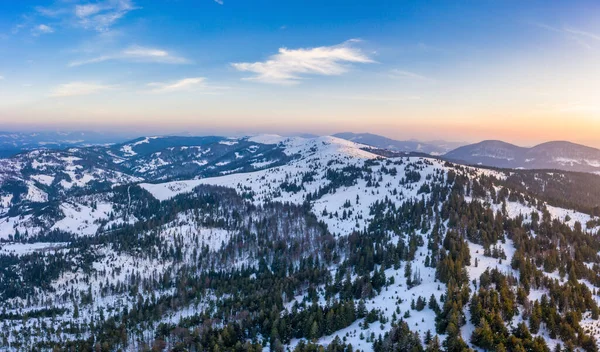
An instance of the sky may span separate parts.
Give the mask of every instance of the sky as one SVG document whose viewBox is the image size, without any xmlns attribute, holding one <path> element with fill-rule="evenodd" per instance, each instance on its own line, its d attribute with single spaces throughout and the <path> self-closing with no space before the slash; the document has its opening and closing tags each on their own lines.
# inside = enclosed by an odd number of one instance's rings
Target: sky
<svg viewBox="0 0 600 352">
<path fill-rule="evenodd" d="M 488 139 L 500 139 L 524 146 L 551 140 L 568 140 L 600 148 L 600 1 L 478 0 L 466 1 L 336 0 L 97 0 L 25 0 L 0 2 L 0 130 L 48 130 L 57 129 L 127 131 L 141 134 L 180 133 L 233 135 L 263 133 L 301 133 L 371 132 L 398 139 L 443 140 L 473 142 Z"/>
</svg>

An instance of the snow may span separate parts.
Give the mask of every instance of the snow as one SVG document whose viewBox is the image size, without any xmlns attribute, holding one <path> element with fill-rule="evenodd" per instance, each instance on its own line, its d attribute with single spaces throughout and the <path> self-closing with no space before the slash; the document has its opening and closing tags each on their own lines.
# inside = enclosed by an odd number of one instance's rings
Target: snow
<svg viewBox="0 0 600 352">
<path fill-rule="evenodd" d="M 29 254 L 35 252 L 46 251 L 50 251 L 65 247 L 69 244 L 65 243 L 60 243 L 62 242 L 54 243 L 37 242 L 35 243 L 16 243 L 0 244 L 0 254 L 7 255 L 15 255 L 19 256 Z"/>
<path fill-rule="evenodd" d="M 22 217 L 20 216 L 0 218 L 0 239 L 5 240 L 9 239 L 9 236 L 14 236 L 17 231 L 22 234 L 28 233 L 33 234 L 37 233 L 40 231 L 39 227 L 35 227 L 32 223 L 33 217 L 29 214 Z"/>
<path fill-rule="evenodd" d="M 70 175 L 71 180 L 70 182 L 66 180 L 61 180 L 60 184 L 63 188 L 68 189 L 70 189 L 74 187 L 82 187 L 84 186 L 95 179 L 95 178 L 92 174 L 86 173 L 80 176 L 71 171 L 67 171 L 66 173 Z"/>
<path fill-rule="evenodd" d="M 584 229 L 587 222 L 591 220 L 591 216 L 574 210 L 567 209 L 555 207 L 550 205 L 545 205 L 548 211 L 553 219 L 558 219 L 574 228 L 575 222 L 579 222 Z M 567 216 L 570 217 L 570 221 L 566 221 Z"/>
<path fill-rule="evenodd" d="M 394 283 L 381 291 L 380 294 L 371 299 L 364 300 L 367 310 L 377 309 L 381 311 L 388 321 L 385 325 L 378 321 L 369 325 L 367 329 L 361 327 L 365 319 L 360 319 L 349 326 L 317 340 L 318 345 L 328 345 L 337 337 L 351 344 L 356 349 L 364 351 L 372 351 L 372 342 L 366 340 L 373 332 L 376 337 L 390 330 L 392 317 L 396 313 L 397 320 L 401 318 L 406 321 L 413 332 L 418 332 L 422 339 L 429 330 L 435 337 L 435 313 L 427 306 L 421 311 L 411 310 L 411 302 L 421 296 L 428 302 L 432 294 L 441 306 L 440 296 L 445 293 L 445 285 L 435 280 L 435 268 L 426 267 L 424 264 L 428 249 L 424 246 L 418 249 L 415 258 L 411 263 L 413 273 L 419 271 L 423 283 L 412 288 L 408 288 L 404 274 L 406 262 L 397 270 L 392 268 L 385 270 L 386 278 L 394 277 Z M 290 344 L 286 346 L 289 350 L 293 350 L 301 340 L 293 339 Z M 305 296 L 299 296 L 286 305 L 290 308 L 296 301 L 300 302 Z M 405 318 L 404 313 L 410 311 L 410 317 Z M 326 303 L 321 296 L 320 304 Z M 440 335 L 440 340 L 444 339 L 445 335 Z M 355 299 L 355 306 L 360 302 Z M 359 338 L 362 333 L 364 339 Z M 398 308 L 400 313 L 395 312 Z"/>
<path fill-rule="evenodd" d="M 78 157 L 72 156 L 68 156 L 64 157 L 59 158 L 64 161 L 64 162 L 68 164 L 73 165 L 75 161 L 81 161 L 82 159 Z"/>
<path fill-rule="evenodd" d="M 594 160 L 584 159 L 584 162 L 588 164 L 590 166 L 600 168 L 600 161 L 598 160 Z"/>
<path fill-rule="evenodd" d="M 154 158 L 149 162 L 140 167 L 136 168 L 136 171 L 141 173 L 145 173 L 149 171 L 157 170 L 159 168 L 163 166 L 169 165 L 170 164 L 159 157 L 155 157 L 157 158 Z"/>
<path fill-rule="evenodd" d="M 25 195 L 25 199 L 31 202 L 36 202 L 41 203 L 46 202 L 48 201 L 48 197 L 47 193 L 41 190 L 34 185 L 32 181 L 28 181 L 26 182 L 27 186 L 27 194 Z"/>
<path fill-rule="evenodd" d="M 265 144 L 278 144 L 286 140 L 286 137 L 283 137 L 279 135 L 273 134 L 261 134 L 263 135 L 258 135 L 250 137 L 248 141 L 256 143 Z"/>
<path fill-rule="evenodd" d="M 228 243 L 233 234 L 231 231 L 219 228 L 210 228 L 197 226 L 194 221 L 193 213 L 179 213 L 177 219 L 165 225 L 165 229 L 162 233 L 164 238 L 172 238 L 176 236 L 184 236 L 186 243 L 192 243 L 194 237 L 197 236 L 199 240 L 199 248 L 206 246 L 212 251 L 216 251 L 222 248 L 222 245 Z"/>
<path fill-rule="evenodd" d="M 68 203 L 66 202 L 60 205 L 60 208 L 64 215 L 64 218 L 56 222 L 52 227 L 52 229 L 57 229 L 77 235 L 82 236 L 88 236 L 95 235 L 100 227 L 100 220 L 105 220 L 109 218 L 109 214 L 114 210 L 112 204 L 105 202 L 98 202 L 95 210 L 88 205 Z"/>
<path fill-rule="evenodd" d="M 138 154 L 134 151 L 133 150 L 131 145 L 125 145 L 121 147 L 121 151 L 127 156 L 134 156 Z"/>
<path fill-rule="evenodd" d="M 496 159 L 512 161 L 514 158 L 503 155 L 485 152 L 481 152 L 483 153 L 475 153 L 471 156 L 476 157 L 484 157 Z"/>
<path fill-rule="evenodd" d="M 146 137 L 142 140 L 135 142 L 132 144 L 130 145 L 135 146 L 143 144 L 149 144 L 151 139 L 156 139 L 160 137 L 155 136 L 153 137 Z"/>
<path fill-rule="evenodd" d="M 60 165 L 58 163 L 50 162 L 40 162 L 34 159 L 31 163 L 31 167 L 34 169 L 40 170 L 41 169 L 47 169 L 48 167 L 52 167 Z"/>
<path fill-rule="evenodd" d="M 562 165 L 567 165 L 571 166 L 578 165 L 587 165 L 593 167 L 599 168 L 600 166 L 600 161 L 598 160 L 583 159 L 579 159 L 563 157 L 556 157 L 552 159 L 555 162 Z"/>
<path fill-rule="evenodd" d="M 12 194 L 8 194 L 6 195 L 0 196 L 0 208 L 9 208 L 11 204 L 13 197 L 13 195 Z"/>
<path fill-rule="evenodd" d="M 344 236 L 367 227 L 373 217 L 370 213 L 371 205 L 386 198 L 398 206 L 411 199 L 429 199 L 429 193 L 419 194 L 419 188 L 429 181 L 426 176 L 443 175 L 454 167 L 434 158 L 414 157 L 383 158 L 362 149 L 363 145 L 333 137 L 302 138 L 262 135 L 249 138 L 251 142 L 280 145 L 285 154 L 292 157 L 291 161 L 282 166 L 246 173 L 236 173 L 239 169 L 226 171 L 232 173 L 224 176 L 153 184 L 145 183 L 138 184 L 158 200 L 163 201 L 188 192 L 202 184 L 232 187 L 240 193 L 249 192 L 254 195 L 250 201 L 260 205 L 273 200 L 302 204 L 307 194 L 313 193 L 329 183 L 325 170 L 340 170 L 347 166 L 355 166 L 363 170 L 368 169 L 378 186 L 368 186 L 364 178 L 358 178 L 353 185 L 339 188 L 312 201 L 312 209 L 319 220 L 324 222 L 334 235 Z M 192 259 L 192 250 L 206 246 L 213 252 L 220 250 L 235 234 L 225 229 L 199 226 L 191 212 L 182 212 L 173 220 L 159 229 L 160 236 L 167 243 L 184 243 L 183 262 L 177 263 L 113 252 L 109 246 L 96 248 L 103 257 L 94 262 L 94 268 L 101 274 L 91 279 L 89 284 L 98 300 L 94 305 L 105 310 L 134 304 L 137 298 L 126 295 L 110 295 L 103 297 L 97 294 L 103 284 L 129 280 L 134 271 L 146 278 L 156 278 L 166 272 L 177 273 L 179 266 Z M 423 296 L 427 301 L 432 293 L 441 305 L 440 297 L 445 291 L 445 285 L 435 280 L 435 269 L 424 266 L 425 258 L 428 254 L 427 246 L 418 247 L 415 259 L 411 264 L 414 272 L 419 271 L 423 283 L 408 289 L 404 275 L 405 262 L 397 269 L 386 269 L 386 278 L 394 277 L 394 283 L 383 289 L 376 297 L 365 301 L 367 309 L 380 309 L 389 321 L 382 326 L 379 321 L 363 329 L 361 320 L 331 335 L 320 338 L 317 343 L 327 345 L 337 336 L 361 350 L 372 350 L 372 342 L 360 338 L 361 333 L 366 336 L 383 334 L 390 329 L 392 315 L 399 309 L 398 319 L 410 310 L 410 316 L 403 319 L 423 338 L 428 330 L 435 334 L 435 313 L 427 307 L 421 311 L 411 310 L 411 301 Z M 135 223 L 137 219 L 123 216 L 107 222 L 114 205 L 99 200 L 95 209 L 88 202 L 69 201 L 59 204 L 64 217 L 51 227 L 83 236 L 91 236 L 108 227 L 125 223 Z M 502 260 L 484 256 L 484 247 L 474 243 L 468 243 L 472 262 L 466 267 L 470 280 L 477 280 L 486 269 L 496 268 L 504 274 L 519 277 L 519 273 L 509 266 L 516 249 L 511 239 L 496 243 L 508 257 Z M 90 276 L 78 271 L 64 273 L 53 285 L 57 293 L 44 293 L 42 298 L 58 298 L 73 286 L 76 292 L 84 292 L 88 286 L 83 279 Z M 174 312 L 170 311 L 161 317 L 161 321 L 173 323 L 207 309 L 217 298 L 209 294 L 199 302 Z M 0 218 L 0 238 L 5 239 L 16 232 L 35 231 L 29 224 L 31 214 L 22 218 Z M 13 253 L 20 255 L 37 251 L 62 249 L 64 244 L 39 243 L 28 245 L 12 243 L 0 247 L 0 253 Z M 584 225 L 590 219 L 589 215 L 570 210 L 545 205 L 552 217 L 563 221 L 569 216 L 568 224 L 573 227 L 577 221 Z M 67 159 L 67 171 L 74 181 L 63 186 L 85 185 L 96 177 L 101 179 L 104 175 L 89 173 L 77 173 L 79 165 L 72 164 L 77 159 Z M 513 219 L 521 215 L 530 218 L 531 212 L 542 212 L 527 204 L 506 201 L 507 215 Z M 283 182 L 298 183 L 304 173 L 312 173 L 314 181 L 304 183 L 303 188 L 295 193 L 283 190 L 280 186 Z M 501 172 L 476 167 L 462 167 L 470 177 L 488 175 L 503 179 L 507 175 Z M 400 183 L 408 171 L 418 171 L 422 177 L 418 182 Z M 153 162 L 139 169 L 147 171 L 166 163 L 156 154 Z M 475 327 L 469 322 L 460 329 L 467 343 Z M 502 210 L 502 204 L 491 204 L 490 199 L 475 199 L 466 196 L 467 201 L 486 201 L 494 211 Z M 27 192 L 34 199 L 44 199 L 32 182 Z M 256 168 L 268 167 L 274 162 L 263 159 L 252 164 Z M 545 290 L 531 290 L 529 300 L 540 299 Z M 306 298 L 305 294 L 301 294 L 286 304 L 287 309 Z M 600 330 L 596 321 L 584 320 L 583 326 Z M 10 206 L 11 195 L 4 195 L 0 200 L 2 205 Z M 43 184 L 50 180 L 40 173 L 35 180 Z M 396 175 L 384 172 L 383 166 L 396 169 Z M 292 350 L 299 341 L 293 340 L 287 347 Z M 327 304 L 321 292 L 318 304 Z M 205 160 L 195 161 L 200 167 L 208 164 Z M 233 265 L 249 264 L 242 258 Z M 545 276 L 560 278 L 557 271 Z M 251 146 L 247 150 L 254 153 L 259 147 Z M 351 210 L 351 215 L 343 219 L 342 214 Z M 72 307 L 69 301 L 60 303 L 66 307 Z M 392 241 L 404 240 L 399 236 L 393 236 Z M 214 165 L 221 166 L 230 163 L 223 161 Z M 547 336 L 543 328 L 538 336 Z M 464 310 L 468 321 L 468 304 Z M 136 143 L 149 143 L 146 138 Z M 470 282 L 472 292 L 477 288 Z M 155 292 L 159 296 L 169 292 Z M 227 140 L 224 144 L 238 142 Z M 518 315 L 513 322 L 522 318 Z"/>
<path fill-rule="evenodd" d="M 278 162 L 274 160 L 270 160 L 272 161 L 265 161 L 252 163 L 251 166 L 256 169 L 258 169 L 266 167 L 273 164 L 274 163 Z"/>
<path fill-rule="evenodd" d="M 56 178 L 53 176 L 40 174 L 38 175 L 32 175 L 31 178 L 32 179 L 38 182 L 47 186 L 50 186 L 54 180 Z"/>
<path fill-rule="evenodd" d="M 162 201 L 167 200 L 176 196 L 180 194 L 187 193 L 191 192 L 194 188 L 203 183 L 201 180 L 190 180 L 186 181 L 176 181 L 172 182 L 155 184 L 145 183 L 141 183 L 138 185 L 153 195 L 157 200 Z"/>
<path fill-rule="evenodd" d="M 236 139 L 228 139 L 230 140 L 219 141 L 219 144 L 231 146 L 235 145 L 239 143 Z"/>
<path fill-rule="evenodd" d="M 498 246 L 506 253 L 506 259 L 503 259 L 484 256 L 484 250 L 483 246 L 470 242 L 469 243 L 469 249 L 471 257 L 471 262 L 469 266 L 467 266 L 467 270 L 470 280 L 476 279 L 478 282 L 481 275 L 487 269 L 496 269 L 505 275 L 511 275 L 518 278 L 519 276 L 518 271 L 512 269 L 511 265 L 512 258 L 516 250 L 511 239 L 506 239 L 504 243 L 498 241 Z M 471 285 L 473 292 L 476 292 L 475 288 Z M 475 261 L 477 258 L 477 266 L 475 266 Z"/>
<path fill-rule="evenodd" d="M 200 184 L 234 187 L 241 193 L 251 190 L 255 194 L 254 201 L 258 204 L 271 200 L 288 201 L 297 204 L 302 204 L 307 193 L 313 193 L 323 186 L 329 183 L 325 174 L 326 169 L 335 169 L 350 165 L 362 167 L 366 160 L 381 158 L 375 154 L 362 150 L 364 146 L 353 142 L 333 137 L 320 137 L 307 139 L 298 137 L 290 137 L 283 140 L 281 144 L 286 154 L 300 156 L 283 166 L 247 173 L 234 173 L 222 176 L 197 180 L 177 181 L 160 184 L 143 183 L 139 185 L 148 191 L 157 199 L 163 201 L 174 197 L 179 194 L 187 193 Z M 343 187 L 332 194 L 326 194 L 313 203 L 313 210 L 319 219 L 325 222 L 334 234 L 347 235 L 353 231 L 362 229 L 368 225 L 373 216 L 369 214 L 372 204 L 387 197 L 397 205 L 402 205 L 406 200 L 420 198 L 418 190 L 427 181 L 425 175 L 433 174 L 438 171 L 446 171 L 450 169 L 441 160 L 418 157 L 402 157 L 388 159 L 393 163 L 397 162 L 402 164 L 387 166 L 397 168 L 397 176 L 381 172 L 382 165 L 371 166 L 371 170 L 381 177 L 380 188 L 367 187 L 367 182 L 361 178 L 352 187 Z M 315 181 L 304 184 L 304 189 L 296 193 L 283 192 L 278 186 L 290 175 L 298 175 L 303 172 L 316 172 Z M 418 165 L 423 170 L 418 170 L 423 176 L 420 181 L 413 184 L 399 185 L 399 180 L 403 178 L 409 163 Z M 504 174 L 491 170 L 472 168 L 466 169 L 474 175 L 490 175 L 502 178 Z M 347 201 L 351 201 L 353 214 L 345 219 L 341 217 L 345 210 L 344 205 Z M 326 210 L 328 214 L 338 212 L 339 217 L 331 217 L 322 213 Z M 273 137 L 259 137 L 268 140 L 272 141 Z M 332 163 L 327 168 L 322 165 Z M 295 181 L 296 176 L 290 180 Z"/>
</svg>

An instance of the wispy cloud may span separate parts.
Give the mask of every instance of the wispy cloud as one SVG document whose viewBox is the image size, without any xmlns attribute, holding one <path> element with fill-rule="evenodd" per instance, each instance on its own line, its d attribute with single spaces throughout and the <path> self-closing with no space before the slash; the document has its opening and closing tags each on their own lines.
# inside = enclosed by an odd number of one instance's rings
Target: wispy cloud
<svg viewBox="0 0 600 352">
<path fill-rule="evenodd" d="M 130 12 L 139 8 L 135 6 L 132 0 L 105 0 L 84 4 L 78 4 L 73 2 L 57 1 L 53 5 L 46 7 L 36 7 L 37 14 L 47 18 L 51 18 L 63 23 L 82 28 L 103 32 L 108 30 L 122 18 Z"/>
<path fill-rule="evenodd" d="M 45 24 L 41 24 L 36 26 L 31 30 L 32 35 L 37 36 L 44 34 L 47 34 L 54 33 L 54 29 L 51 27 Z"/>
<path fill-rule="evenodd" d="M 128 13 L 136 8 L 131 0 L 110 0 L 93 4 L 77 5 L 75 7 L 75 14 L 81 26 L 88 29 L 93 29 L 100 32 L 108 30 L 114 24 Z"/>
<path fill-rule="evenodd" d="M 50 95 L 52 97 L 66 97 L 88 95 L 115 88 L 115 86 L 106 85 L 94 83 L 78 82 L 72 82 L 68 83 L 62 84 L 53 89 Z"/>
<path fill-rule="evenodd" d="M 39 14 L 45 17 L 53 18 L 57 18 L 58 17 L 63 16 L 69 13 L 69 8 L 65 7 L 58 7 L 54 8 L 38 6 L 36 8 L 35 6 L 35 11 Z"/>
<path fill-rule="evenodd" d="M 556 27 L 548 25 L 541 23 L 533 23 L 533 25 L 546 30 L 553 32 L 558 33 L 571 40 L 583 47 L 587 49 L 591 49 L 595 47 L 596 42 L 600 42 L 600 35 L 591 32 L 578 29 L 571 27 L 566 26 L 560 27 Z"/>
<path fill-rule="evenodd" d="M 600 35 L 593 33 L 577 29 L 567 27 L 563 30 L 566 32 L 575 35 L 591 39 L 598 41 L 600 41 Z"/>
<path fill-rule="evenodd" d="M 224 3 L 224 1 L 222 0 L 213 0 L 220 5 L 223 5 Z"/>
<path fill-rule="evenodd" d="M 435 79 L 419 74 L 409 71 L 397 69 L 394 69 L 390 71 L 390 76 L 393 78 L 408 79 L 432 83 L 437 81 Z"/>
<path fill-rule="evenodd" d="M 246 63 L 233 63 L 232 66 L 239 71 L 253 73 L 256 75 L 244 79 L 267 83 L 286 85 L 296 84 L 301 80 L 304 75 L 323 75 L 327 76 L 340 75 L 348 71 L 348 63 L 371 63 L 375 62 L 359 49 L 351 45 L 359 41 L 357 40 L 350 40 L 339 45 L 302 49 L 294 49 L 280 48 L 278 53 L 272 56 L 267 60 L 262 62 Z"/>
<path fill-rule="evenodd" d="M 122 61 L 149 63 L 180 64 L 186 64 L 191 62 L 188 59 L 175 55 L 165 50 L 161 49 L 144 47 L 135 45 L 127 48 L 119 52 L 70 62 L 68 66 L 73 67 L 115 60 Z"/>
<path fill-rule="evenodd" d="M 224 87 L 208 85 L 206 78 L 202 77 L 193 77 L 189 78 L 186 78 L 175 81 L 165 82 L 157 82 L 149 83 L 147 86 L 151 88 L 150 93 L 166 93 L 186 91 L 197 91 L 201 92 L 205 94 L 214 94 L 218 92 L 223 90 L 228 89 L 228 87 Z"/>
<path fill-rule="evenodd" d="M 205 78 L 201 77 L 195 77 L 193 78 L 185 78 L 177 81 L 165 83 L 161 83 L 157 82 L 149 83 L 148 86 L 153 88 L 150 92 L 157 93 L 165 93 L 177 91 L 191 90 L 192 89 L 201 87 L 205 87 Z"/>
</svg>

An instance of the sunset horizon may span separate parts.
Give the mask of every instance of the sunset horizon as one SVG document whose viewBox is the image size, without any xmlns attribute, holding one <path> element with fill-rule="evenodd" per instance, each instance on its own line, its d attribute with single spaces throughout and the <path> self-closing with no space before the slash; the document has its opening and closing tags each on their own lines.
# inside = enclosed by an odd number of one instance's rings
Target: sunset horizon
<svg viewBox="0 0 600 352">
<path fill-rule="evenodd" d="M 0 69 L 0 122 L 10 130 L 90 129 L 95 130 L 126 129 L 145 133 L 193 131 L 198 134 L 298 133 L 332 134 L 344 130 L 382 134 L 395 139 L 443 140 L 472 142 L 496 139 L 526 146 L 552 140 L 564 140 L 599 147 L 600 107 L 597 100 L 600 78 L 596 63 L 600 58 L 600 27 L 596 18 L 600 5 L 593 2 L 553 2 L 533 1 L 523 4 L 519 1 L 439 4 L 384 1 L 368 4 L 345 2 L 324 5 L 315 1 L 278 4 L 263 0 L 250 4 L 238 1 L 213 1 L 139 4 L 132 0 L 110 0 L 79 4 L 66 1 L 21 2 L 3 5 L 0 27 Z"/>
</svg>

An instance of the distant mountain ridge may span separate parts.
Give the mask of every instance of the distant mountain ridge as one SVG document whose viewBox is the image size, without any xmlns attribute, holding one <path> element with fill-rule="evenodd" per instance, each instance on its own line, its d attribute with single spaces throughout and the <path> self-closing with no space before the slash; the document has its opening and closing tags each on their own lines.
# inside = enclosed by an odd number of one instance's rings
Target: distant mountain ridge
<svg viewBox="0 0 600 352">
<path fill-rule="evenodd" d="M 117 143 L 131 139 L 132 135 L 115 134 L 87 131 L 54 131 L 32 132 L 18 132 L 0 131 L 0 158 L 12 156 L 21 152 L 31 150 L 43 148 L 50 149 L 62 149 L 70 147 L 76 147 Z"/>
<path fill-rule="evenodd" d="M 494 140 L 488 140 L 460 147 L 445 154 L 444 159 L 471 164 L 505 168 L 536 169 L 555 169 L 571 171 L 600 173 L 600 149 L 586 146 L 566 141 L 553 141 L 540 144 L 530 148 L 517 146 L 506 142 Z"/>
<path fill-rule="evenodd" d="M 65 155 L 81 158 L 101 159 L 110 169 L 136 177 L 165 179 L 198 173 L 202 174 L 234 170 L 251 165 L 273 165 L 286 159 L 276 148 L 254 145 L 249 137 L 231 138 L 216 136 L 176 136 L 144 137 L 129 139 L 123 135 L 92 132 L 69 132 L 52 131 L 48 132 L 0 132 L 0 158 L 9 158 L 21 153 L 17 159 L 35 159 L 39 154 L 28 155 L 31 150 L 45 155 L 44 151 L 60 151 Z M 375 148 L 380 156 L 391 151 L 390 155 L 427 154 L 458 163 L 517 169 L 554 169 L 568 171 L 587 172 L 600 174 L 600 149 L 565 141 L 553 141 L 540 144 L 530 148 L 519 146 L 499 140 L 486 140 L 478 143 L 466 145 L 456 142 L 438 141 L 396 140 L 375 134 L 346 132 L 333 134 L 333 137 L 360 144 L 367 148 Z M 282 141 L 288 138 L 320 138 L 310 135 L 299 137 L 280 137 L 274 138 Z M 250 152 L 245 148 L 256 148 Z"/>
<path fill-rule="evenodd" d="M 344 132 L 335 134 L 332 136 L 355 142 L 372 146 L 378 148 L 385 149 L 396 152 L 419 152 L 434 155 L 442 155 L 464 144 L 456 142 L 440 141 L 423 142 L 415 140 L 396 140 L 379 135 L 368 133 L 360 133 Z"/>
</svg>

